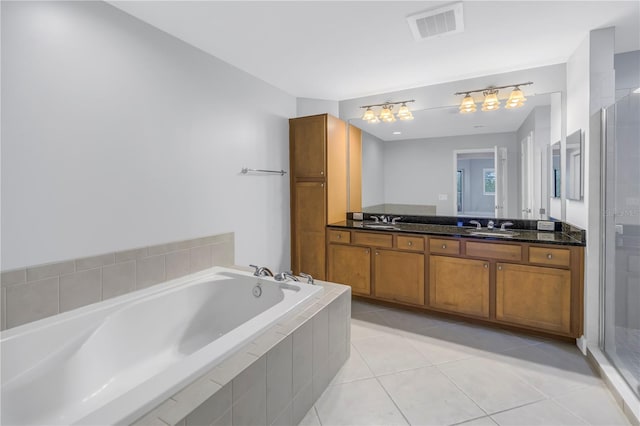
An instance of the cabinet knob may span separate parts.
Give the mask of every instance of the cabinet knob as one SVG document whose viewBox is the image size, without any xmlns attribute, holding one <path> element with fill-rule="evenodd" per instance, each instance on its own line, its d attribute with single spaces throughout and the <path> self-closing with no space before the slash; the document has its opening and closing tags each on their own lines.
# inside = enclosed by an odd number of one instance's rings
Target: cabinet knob
<svg viewBox="0 0 640 426">
<path fill-rule="evenodd" d="M 375 254 L 376 254 L 377 257 L 379 254 L 379 253 L 377 250 Z"/>
<path fill-rule="evenodd" d="M 337 237 L 337 239 L 341 239 L 341 234 L 338 234 Z"/>
<path fill-rule="evenodd" d="M 547 255 L 547 259 L 552 259 L 552 257 L 553 257 L 551 253 L 550 253 L 548 254 Z"/>
<path fill-rule="evenodd" d="M 413 242 L 412 244 L 412 241 L 409 241 L 408 244 L 408 246 L 412 246 Z"/>
<path fill-rule="evenodd" d="M 485 269 L 487 269 L 489 265 L 485 263 L 484 265 L 483 265 Z"/>
<path fill-rule="evenodd" d="M 447 248 L 446 244 L 442 244 L 442 249 L 446 249 Z"/>
<path fill-rule="evenodd" d="M 322 171 L 321 170 L 320 175 L 324 175 L 324 171 Z"/>
<path fill-rule="evenodd" d="M 498 270 L 502 270 L 502 266 L 499 265 L 497 268 Z"/>
<path fill-rule="evenodd" d="M 369 254 L 371 252 L 368 250 L 369 249 L 365 250 L 365 254 Z"/>
<path fill-rule="evenodd" d="M 321 183 L 320 186 L 323 187 L 324 187 L 324 183 Z"/>
</svg>

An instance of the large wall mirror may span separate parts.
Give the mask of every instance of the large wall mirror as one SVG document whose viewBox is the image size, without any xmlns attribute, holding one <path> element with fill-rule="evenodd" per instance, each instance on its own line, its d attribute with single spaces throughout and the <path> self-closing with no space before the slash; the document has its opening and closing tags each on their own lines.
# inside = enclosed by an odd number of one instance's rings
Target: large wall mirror
<svg viewBox="0 0 640 426">
<path fill-rule="evenodd" d="M 578 130 L 567 136 L 566 143 L 566 155 L 565 177 L 567 196 L 566 198 L 572 200 L 581 200 L 583 197 L 583 172 L 584 168 L 583 163 L 583 144 L 582 131 Z"/>
<path fill-rule="evenodd" d="M 348 122 L 363 130 L 362 145 L 362 204 L 364 212 L 403 215 L 469 216 L 538 219 L 547 217 L 549 200 L 549 154 L 551 122 L 558 123 L 561 112 L 551 105 L 552 94 L 529 95 L 524 107 L 484 112 L 480 110 L 470 114 L 460 114 L 456 106 L 413 111 L 414 120 L 371 124 L 356 116 Z"/>
</svg>

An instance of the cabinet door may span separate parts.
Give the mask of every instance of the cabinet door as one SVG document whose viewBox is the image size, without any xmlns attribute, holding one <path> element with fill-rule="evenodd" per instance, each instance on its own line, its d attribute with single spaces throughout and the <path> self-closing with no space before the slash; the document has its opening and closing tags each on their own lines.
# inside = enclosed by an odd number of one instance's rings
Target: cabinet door
<svg viewBox="0 0 640 426">
<path fill-rule="evenodd" d="M 544 267 L 498 263 L 497 267 L 496 284 L 496 319 L 505 322 L 533 327 L 546 330 L 566 333 L 570 333 L 571 293 L 571 272 L 568 270 Z"/>
<path fill-rule="evenodd" d="M 294 218 L 292 238 L 292 269 L 295 274 L 302 272 L 310 274 L 315 278 L 325 280 L 325 184 L 320 182 L 299 182 L 295 184 L 293 197 L 295 201 Z"/>
<path fill-rule="evenodd" d="M 326 115 L 313 116 L 294 119 L 290 120 L 290 145 L 292 168 L 294 177 L 305 178 L 325 178 L 326 132 Z"/>
<path fill-rule="evenodd" d="M 489 317 L 489 263 L 485 261 L 441 256 L 430 256 L 430 277 L 429 286 L 430 306 L 441 309 L 487 318 Z"/>
<path fill-rule="evenodd" d="M 399 252 L 395 251 L 376 249 L 374 259 L 375 296 L 388 299 L 411 303 L 413 304 L 424 305 L 424 277 L 425 273 L 424 264 L 424 254 Z"/>
<path fill-rule="evenodd" d="M 351 286 L 353 294 L 371 295 L 371 256 L 369 248 L 336 244 L 329 244 L 328 255 L 328 281 L 335 282 Z"/>
</svg>

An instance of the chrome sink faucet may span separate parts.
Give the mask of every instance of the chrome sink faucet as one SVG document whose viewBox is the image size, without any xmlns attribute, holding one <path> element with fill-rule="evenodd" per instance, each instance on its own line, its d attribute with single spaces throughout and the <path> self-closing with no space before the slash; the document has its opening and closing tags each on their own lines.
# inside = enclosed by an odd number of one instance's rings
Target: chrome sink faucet
<svg viewBox="0 0 640 426">
<path fill-rule="evenodd" d="M 494 229 L 494 223 L 491 219 L 487 224 L 487 229 L 492 230 Z"/>
<path fill-rule="evenodd" d="M 513 226 L 513 223 L 511 222 L 505 222 L 501 224 L 500 231 L 506 231 L 506 227 Z"/>
<path fill-rule="evenodd" d="M 256 265 L 249 265 L 249 266 L 254 268 L 255 269 L 253 275 L 258 277 L 263 276 L 268 276 L 273 277 L 274 275 L 272 271 L 268 268 L 264 266 L 260 267 Z"/>
<path fill-rule="evenodd" d="M 397 224 L 397 221 L 401 220 L 404 217 L 394 217 L 393 219 L 392 217 L 391 224 Z"/>
<path fill-rule="evenodd" d="M 475 225 L 476 225 L 476 229 L 478 229 L 478 230 L 482 228 L 481 224 L 479 224 L 481 223 L 475 220 L 472 220 L 468 223 Z"/>
</svg>

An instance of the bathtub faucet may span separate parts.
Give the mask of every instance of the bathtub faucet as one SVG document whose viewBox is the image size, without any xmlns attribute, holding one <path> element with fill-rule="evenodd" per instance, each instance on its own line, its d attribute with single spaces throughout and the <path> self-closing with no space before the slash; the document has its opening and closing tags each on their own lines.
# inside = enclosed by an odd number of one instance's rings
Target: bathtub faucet
<svg viewBox="0 0 640 426">
<path fill-rule="evenodd" d="M 253 275 L 258 277 L 263 276 L 268 276 L 272 277 L 274 276 L 272 272 L 269 268 L 265 267 L 260 267 L 256 265 L 248 265 L 251 267 L 255 268 Z"/>
<path fill-rule="evenodd" d="M 293 275 L 292 271 L 286 271 L 276 274 L 274 277 L 276 281 L 285 281 L 288 279 L 290 279 L 294 281 L 299 281 L 299 279 L 294 275 Z"/>
</svg>

